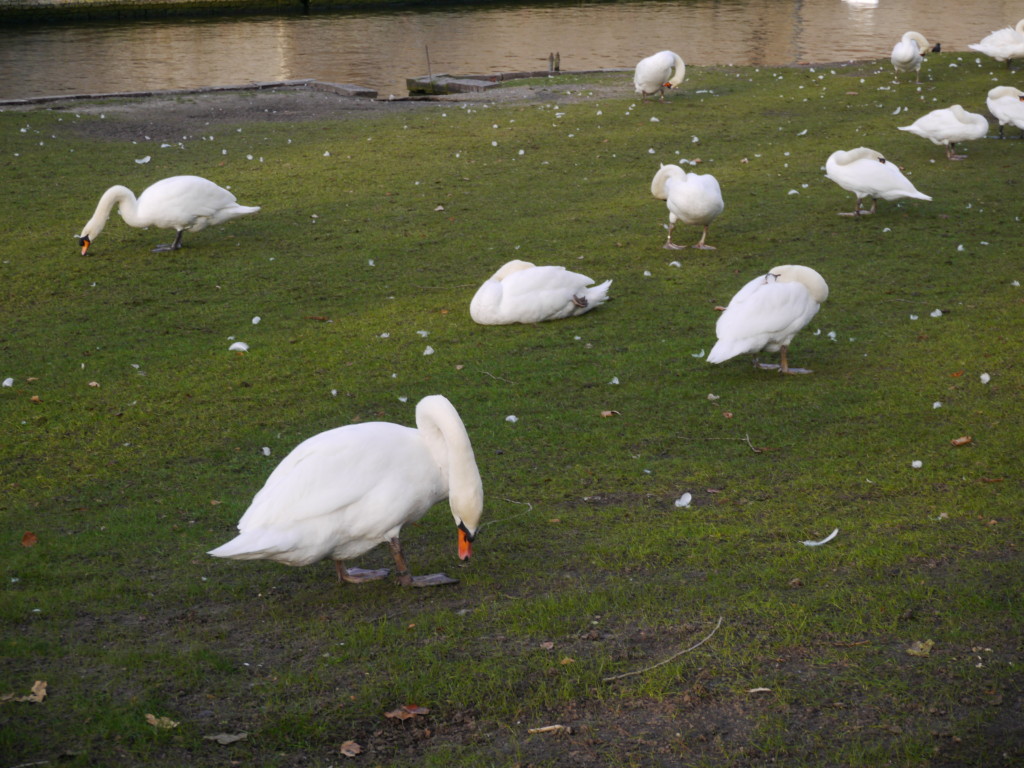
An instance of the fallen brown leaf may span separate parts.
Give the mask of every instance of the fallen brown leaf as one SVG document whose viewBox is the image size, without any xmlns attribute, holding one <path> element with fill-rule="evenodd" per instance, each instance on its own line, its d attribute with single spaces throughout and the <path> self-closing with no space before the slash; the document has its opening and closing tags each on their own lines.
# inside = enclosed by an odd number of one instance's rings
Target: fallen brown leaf
<svg viewBox="0 0 1024 768">
<path fill-rule="evenodd" d="M 9 701 L 18 702 L 41 703 L 45 698 L 47 694 L 47 685 L 46 681 L 36 681 L 33 686 L 29 694 L 22 696 L 17 696 L 13 693 L 0 695 L 0 702 L 4 702 Z"/>
<path fill-rule="evenodd" d="M 360 744 L 352 740 L 345 741 L 340 747 L 339 752 L 346 757 L 354 757 L 361 753 L 363 749 Z"/>
<path fill-rule="evenodd" d="M 574 663 L 575 661 L 573 658 L 569 657 L 565 657 L 561 659 L 560 664 L 563 665 L 568 665 Z"/>
<path fill-rule="evenodd" d="M 926 657 L 930 655 L 930 652 L 934 645 L 934 641 L 929 640 L 923 641 L 915 641 L 906 649 L 906 653 L 913 656 L 922 657 Z"/>
<path fill-rule="evenodd" d="M 965 445 L 970 444 L 973 440 L 973 438 L 965 435 L 951 440 L 951 444 L 956 447 Z"/>
<path fill-rule="evenodd" d="M 601 416 L 605 418 L 621 415 L 620 412 L 613 410 L 601 410 Z"/>
<path fill-rule="evenodd" d="M 23 547 L 31 547 L 37 544 L 38 540 L 37 535 L 30 531 L 26 531 L 23 535 L 21 543 Z"/>
<path fill-rule="evenodd" d="M 32 403 L 40 403 L 42 402 L 41 398 L 37 395 L 33 395 L 30 399 Z"/>
<path fill-rule="evenodd" d="M 180 723 L 172 720 L 166 716 L 157 717 L 152 714 L 147 713 L 145 716 L 146 721 L 155 727 L 162 729 L 172 729 L 177 727 Z"/>
<path fill-rule="evenodd" d="M 207 735 L 203 737 L 205 739 L 215 741 L 220 744 L 225 745 L 247 739 L 247 732 L 241 732 L 236 734 L 221 733 L 212 735 Z"/>
<path fill-rule="evenodd" d="M 728 419 L 734 418 L 733 417 L 733 413 L 729 411 L 723 411 L 723 416 Z"/>
<path fill-rule="evenodd" d="M 405 720 L 429 713 L 429 708 L 416 705 L 403 705 L 391 711 L 385 713 L 384 716 L 392 719 Z"/>
</svg>

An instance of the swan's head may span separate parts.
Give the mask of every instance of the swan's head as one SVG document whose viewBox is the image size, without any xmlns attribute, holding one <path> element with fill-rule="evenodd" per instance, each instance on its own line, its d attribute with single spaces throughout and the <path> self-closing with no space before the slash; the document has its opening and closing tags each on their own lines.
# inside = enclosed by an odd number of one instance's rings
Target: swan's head
<svg viewBox="0 0 1024 768">
<path fill-rule="evenodd" d="M 84 256 L 90 246 L 92 241 L 88 234 L 84 234 L 77 236 L 79 239 L 79 244 L 81 247 L 81 254 Z"/>
<path fill-rule="evenodd" d="M 467 498 L 461 499 L 457 505 L 453 504 L 452 513 L 458 529 L 458 555 L 460 560 L 464 561 L 469 560 L 472 554 L 472 544 L 479 530 L 483 506 L 483 495 L 482 484 Z"/>
</svg>

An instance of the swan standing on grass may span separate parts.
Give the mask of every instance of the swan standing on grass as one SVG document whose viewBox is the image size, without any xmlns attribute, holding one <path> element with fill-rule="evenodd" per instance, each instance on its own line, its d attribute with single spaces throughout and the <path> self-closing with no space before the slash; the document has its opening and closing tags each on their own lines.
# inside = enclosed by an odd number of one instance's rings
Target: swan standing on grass
<svg viewBox="0 0 1024 768">
<path fill-rule="evenodd" d="M 992 32 L 976 44 L 968 44 L 969 48 L 991 57 L 998 61 L 1006 61 L 1008 69 L 1013 59 L 1024 58 L 1024 19 L 1020 19 L 1013 28 L 1007 27 Z"/>
<path fill-rule="evenodd" d="M 475 322 L 484 325 L 500 325 L 518 323 L 534 323 L 580 315 L 604 303 L 612 281 L 608 280 L 595 287 L 594 280 L 585 275 L 569 271 L 559 266 L 537 266 L 527 261 L 513 260 L 504 265 L 478 289 L 470 304 L 470 315 Z"/>
<path fill-rule="evenodd" d="M 915 82 L 919 83 L 920 69 L 924 57 L 930 50 L 928 41 L 924 36 L 915 31 L 908 31 L 902 35 L 901 39 L 894 47 L 891 54 L 891 61 L 894 68 L 896 81 L 898 81 L 900 72 L 915 72 Z M 937 44 L 934 50 L 938 51 L 939 47 Z"/>
<path fill-rule="evenodd" d="M 678 165 L 662 165 L 651 182 L 651 194 L 658 199 L 665 200 L 669 213 L 668 235 L 664 247 L 668 249 L 681 249 L 687 247 L 672 242 L 672 232 L 678 220 L 686 224 L 702 226 L 703 232 L 700 240 L 691 247 L 702 249 L 715 249 L 705 242 L 710 224 L 725 209 L 720 186 L 716 178 L 709 174 L 686 173 Z"/>
<path fill-rule="evenodd" d="M 910 198 L 932 201 L 931 197 L 918 191 L 896 165 L 886 160 L 882 154 L 866 147 L 860 147 L 847 151 L 839 150 L 832 153 L 826 163 L 826 177 L 848 191 L 853 192 L 857 198 L 854 212 L 840 212 L 844 216 L 857 216 L 875 213 L 877 199 L 892 200 Z M 861 206 L 861 200 L 866 197 L 871 198 L 871 209 L 865 212 Z"/>
<path fill-rule="evenodd" d="M 219 224 L 241 216 L 257 212 L 261 208 L 239 205 L 231 192 L 206 179 L 196 176 L 185 175 L 170 177 L 156 182 L 144 190 L 138 198 L 126 187 L 119 185 L 111 187 L 103 194 L 93 215 L 78 237 L 84 256 L 92 242 L 102 231 L 114 206 L 118 205 L 119 213 L 127 225 L 134 227 L 153 227 L 176 229 L 177 233 L 174 242 L 154 248 L 154 252 L 178 250 L 181 246 L 183 231 L 197 232 L 209 226 Z"/>
<path fill-rule="evenodd" d="M 747 283 L 732 299 L 718 320 L 716 326 L 717 342 L 707 357 L 708 363 L 721 363 L 742 354 L 757 354 L 764 350 L 780 353 L 780 365 L 761 364 L 755 358 L 755 366 L 788 374 L 809 373 L 813 371 L 788 367 L 787 350 L 793 338 L 816 314 L 829 293 L 827 284 L 818 272 L 808 267 L 796 265 L 786 265 L 777 267 Z"/>
<path fill-rule="evenodd" d="M 968 112 L 958 104 L 947 108 L 934 110 L 923 116 L 910 125 L 897 128 L 930 140 L 934 144 L 946 147 L 947 158 L 951 160 L 965 159 L 967 155 L 957 155 L 954 150 L 955 143 L 984 138 L 988 131 L 988 121 L 983 115 Z"/>
<path fill-rule="evenodd" d="M 685 75 L 685 65 L 683 59 L 677 54 L 671 51 L 665 50 L 652 55 L 643 59 L 636 65 L 634 77 L 635 91 L 641 95 L 643 100 L 657 93 L 664 102 L 664 90 L 677 87 L 683 82 Z"/>
<path fill-rule="evenodd" d="M 999 137 L 1004 138 L 1004 125 L 1010 124 L 1021 130 L 1020 138 L 1024 138 L 1024 92 L 1012 86 L 996 86 L 988 92 L 986 102 L 989 110 L 999 123 Z"/>
<path fill-rule="evenodd" d="M 483 505 L 482 485 L 469 437 L 455 408 L 444 396 L 434 395 L 423 398 L 416 407 L 416 429 L 385 422 L 353 424 L 323 432 L 301 443 L 277 466 L 238 523 L 239 536 L 207 554 L 234 559 L 268 559 L 294 566 L 307 565 L 326 558 L 333 558 L 339 580 L 359 583 L 387 577 L 388 569 L 370 571 L 345 567 L 344 560 L 356 557 L 386 541 L 396 562 L 398 582 L 404 586 L 424 587 L 458 582 L 442 573 L 411 577 L 398 539 L 401 527 L 417 521 L 435 504 L 447 498 L 458 529 L 458 556 L 465 561 L 471 556 L 471 543 L 478 529 Z"/>
</svg>

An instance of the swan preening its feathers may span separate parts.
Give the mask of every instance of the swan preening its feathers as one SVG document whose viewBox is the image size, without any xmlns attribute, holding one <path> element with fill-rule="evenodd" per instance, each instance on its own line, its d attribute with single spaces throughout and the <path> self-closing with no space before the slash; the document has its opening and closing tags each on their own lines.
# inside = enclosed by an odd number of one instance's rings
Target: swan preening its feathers
<svg viewBox="0 0 1024 768">
<path fill-rule="evenodd" d="M 702 249 L 714 249 L 705 242 L 710 224 L 725 209 L 720 186 L 716 178 L 709 174 L 686 173 L 678 165 L 662 165 L 651 182 L 651 194 L 658 199 L 665 200 L 669 213 L 668 235 L 664 248 L 677 249 L 686 247 L 672 242 L 672 233 L 677 221 L 703 227 L 701 239 L 691 247 Z"/>
<path fill-rule="evenodd" d="M 991 113 L 999 122 L 999 137 L 1004 139 L 1004 125 L 1010 124 L 1021 130 L 1021 137 L 1024 137 L 1024 92 L 1013 86 L 997 86 L 988 91 L 986 103 Z"/>
<path fill-rule="evenodd" d="M 118 205 L 119 213 L 127 225 L 134 227 L 153 227 L 175 229 L 177 233 L 173 244 L 156 246 L 155 252 L 180 249 L 183 231 L 196 232 L 241 216 L 257 212 L 261 208 L 239 205 L 231 192 L 206 179 L 196 176 L 183 175 L 166 178 L 147 187 L 138 198 L 126 187 L 118 185 L 109 188 L 102 196 L 94 213 L 79 236 L 83 256 L 92 242 L 102 231 L 114 206 Z"/>
<path fill-rule="evenodd" d="M 654 54 L 641 60 L 636 66 L 634 76 L 634 84 L 636 93 L 641 94 L 643 100 L 658 93 L 660 100 L 664 101 L 664 90 L 677 87 L 683 82 L 685 75 L 685 65 L 683 59 L 677 54 L 671 51 L 665 50 Z"/>
<path fill-rule="evenodd" d="M 992 32 L 976 44 L 968 44 L 969 48 L 991 57 L 998 61 L 1006 61 L 1008 68 L 1014 58 L 1024 58 L 1024 19 L 1020 19 L 1013 28 L 1007 27 Z"/>
<path fill-rule="evenodd" d="M 858 197 L 853 213 L 840 213 L 853 216 L 875 213 L 877 199 L 892 200 L 903 198 L 912 198 L 930 201 L 931 197 L 918 191 L 895 164 L 887 161 L 881 153 L 866 147 L 859 147 L 848 151 L 840 150 L 832 153 L 826 163 L 826 177 Z M 863 198 L 871 198 L 871 209 L 865 212 L 860 205 Z"/>
<path fill-rule="evenodd" d="M 808 373 L 812 371 L 788 367 L 787 349 L 795 334 L 810 322 L 830 293 L 827 284 L 818 272 L 808 267 L 796 265 L 784 265 L 772 269 L 766 274 L 753 279 L 737 292 L 716 323 L 717 342 L 707 357 L 708 363 L 721 363 L 742 354 L 757 354 L 764 350 L 780 353 L 780 365 L 771 365 L 755 362 L 760 368 L 778 370 L 783 373 Z"/>
<path fill-rule="evenodd" d="M 901 72 L 915 72 L 915 82 L 919 82 L 921 64 L 925 55 L 931 51 L 937 52 L 940 48 L 938 43 L 934 48 L 930 48 L 927 39 L 919 33 L 914 31 L 908 31 L 902 35 L 901 39 L 894 47 L 891 54 L 891 61 L 895 71 L 897 81 Z"/>
<path fill-rule="evenodd" d="M 946 147 L 947 158 L 951 160 L 960 160 L 967 156 L 955 154 L 955 143 L 983 138 L 988 132 L 988 120 L 982 115 L 968 112 L 957 104 L 947 108 L 934 110 L 923 116 L 910 125 L 897 128 L 930 140 L 934 144 Z"/>
<path fill-rule="evenodd" d="M 470 315 L 475 322 L 484 325 L 499 325 L 517 323 L 534 323 L 580 315 L 604 303 L 612 281 L 608 280 L 598 285 L 588 276 L 569 271 L 559 266 L 537 266 L 527 261 L 513 260 L 504 265 L 478 289 L 470 304 Z"/>
<path fill-rule="evenodd" d="M 459 557 L 464 560 L 471 555 L 471 543 L 478 530 L 483 506 L 482 484 L 467 431 L 454 406 L 442 395 L 424 397 L 416 407 L 416 429 L 385 422 L 353 424 L 323 432 L 302 442 L 277 466 L 238 523 L 239 536 L 208 553 L 214 556 L 237 559 L 268 559 L 297 567 L 328 558 L 333 558 L 340 579 L 356 583 L 385 577 L 387 572 L 345 568 L 343 561 L 361 555 L 381 543 L 388 543 L 396 563 L 399 583 L 406 586 L 429 586 L 456 582 L 443 574 L 416 577 L 410 576 L 399 541 L 400 528 L 421 518 L 433 505 L 447 498 L 459 533 Z"/>
</svg>

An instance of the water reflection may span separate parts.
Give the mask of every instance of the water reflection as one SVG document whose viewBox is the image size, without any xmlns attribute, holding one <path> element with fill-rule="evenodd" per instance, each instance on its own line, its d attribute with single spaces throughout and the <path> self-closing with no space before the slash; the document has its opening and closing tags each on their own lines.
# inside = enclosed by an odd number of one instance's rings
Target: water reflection
<svg viewBox="0 0 1024 768">
<path fill-rule="evenodd" d="M 427 49 L 434 74 L 546 69 L 548 52 L 560 51 L 563 70 L 631 67 L 643 56 L 666 47 L 680 52 L 689 65 L 751 64 L 769 66 L 886 57 L 902 33 L 912 28 L 943 44 L 944 51 L 962 51 L 992 30 L 1012 24 L 1021 16 L 1020 4 L 1006 0 L 896 0 L 871 3 L 858 0 L 692 0 L 687 2 L 592 3 L 567 6 L 483 6 L 442 10 L 152 21 L 0 28 L 0 98 L 223 85 L 308 77 L 375 88 L 384 97 L 405 95 L 405 78 L 427 73 Z"/>
</svg>

